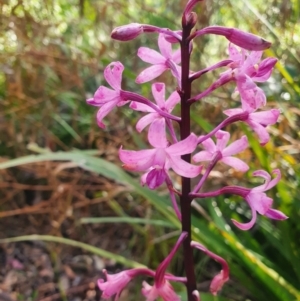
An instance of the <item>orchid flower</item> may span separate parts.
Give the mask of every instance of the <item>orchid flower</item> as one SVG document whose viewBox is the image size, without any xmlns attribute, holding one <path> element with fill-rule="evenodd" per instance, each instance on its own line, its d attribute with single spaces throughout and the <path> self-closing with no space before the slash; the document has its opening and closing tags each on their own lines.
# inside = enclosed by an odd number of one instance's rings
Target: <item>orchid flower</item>
<svg viewBox="0 0 300 301">
<path fill-rule="evenodd" d="M 236 81 L 237 85 L 237 89 L 241 96 L 242 100 L 248 103 L 248 105 L 254 109 L 258 108 L 258 104 L 264 105 L 266 102 L 266 98 L 263 90 L 256 85 L 255 82 L 264 82 L 268 80 L 271 75 L 273 68 L 277 61 L 276 58 L 269 57 L 260 62 L 263 51 L 253 51 L 249 53 L 242 48 L 240 52 L 233 44 L 229 44 L 229 58 L 234 61 L 228 66 L 233 69 L 227 72 L 231 73 Z"/>
<path fill-rule="evenodd" d="M 147 268 L 133 268 L 135 269 L 126 270 L 112 275 L 108 274 L 106 270 L 104 268 L 103 272 L 105 276 L 106 280 L 105 282 L 103 279 L 99 279 L 97 283 L 99 288 L 102 292 L 102 298 L 106 299 L 110 299 L 111 297 L 115 296 L 114 300 L 117 301 L 122 291 L 132 279 L 138 276 L 143 275 L 153 277 L 155 276 L 155 272 Z M 168 274 L 167 278 L 176 279 L 176 277 L 169 277 L 169 275 Z"/>
<path fill-rule="evenodd" d="M 140 84 L 150 81 L 155 78 L 162 74 L 166 70 L 170 69 L 174 77 L 180 82 L 180 69 L 178 65 L 181 61 L 181 53 L 179 49 L 173 53 L 172 49 L 172 45 L 166 40 L 164 34 L 159 34 L 158 43 L 159 49 L 161 53 L 147 47 L 140 47 L 137 54 L 142 60 L 153 65 L 153 66 L 147 68 L 140 73 L 136 79 L 136 82 Z"/>
<path fill-rule="evenodd" d="M 222 265 L 222 269 L 213 279 L 210 286 L 210 290 L 213 295 L 217 295 L 217 294 L 222 288 L 225 282 L 229 281 L 229 268 L 228 264 L 226 260 L 207 249 L 207 248 L 198 242 L 194 241 L 191 241 L 191 247 L 195 248 L 203 252 L 209 256 L 211 258 L 215 260 Z"/>
<path fill-rule="evenodd" d="M 192 134 L 185 139 L 169 146 L 165 136 L 165 129 L 158 123 L 153 124 L 153 133 L 148 135 L 149 141 L 154 148 L 146 150 L 134 151 L 120 149 L 119 154 L 120 160 L 124 163 L 123 167 L 128 170 L 135 171 L 146 171 L 148 175 L 144 175 L 146 184 L 152 189 L 156 188 L 162 184 L 166 179 L 168 170 L 171 168 L 178 174 L 185 177 L 190 178 L 196 177 L 201 171 L 202 167 L 200 166 L 195 166 L 181 159 L 181 155 L 192 153 L 195 149 L 197 145 L 197 135 Z"/>
<path fill-rule="evenodd" d="M 157 126 L 165 128 L 165 118 L 160 115 L 157 111 L 144 104 L 132 101 L 129 107 L 135 110 L 144 112 L 148 112 L 148 114 L 141 118 L 136 125 L 137 132 L 141 132 L 144 128 L 150 124 L 149 131 L 149 135 L 155 135 L 156 133 L 154 132 Z M 180 100 L 180 97 L 177 91 L 173 92 L 165 102 L 165 83 L 154 83 L 152 86 L 152 93 L 157 105 L 161 110 L 166 112 L 171 113 L 173 109 Z"/>
<path fill-rule="evenodd" d="M 176 253 L 179 247 L 185 238 L 186 238 L 187 234 L 186 232 L 182 232 L 178 240 L 168 256 L 165 259 L 158 267 L 155 274 L 154 281 L 154 285 L 152 286 L 147 283 L 148 282 L 143 281 L 143 287 L 142 291 L 143 295 L 147 298 L 146 301 L 153 301 L 160 297 L 165 301 L 180 301 L 180 297 L 176 294 L 173 288 L 169 282 L 165 278 L 166 274 L 165 273 L 168 266 L 170 262 Z"/>
<path fill-rule="evenodd" d="M 242 138 L 237 140 L 228 146 L 226 146 L 230 138 L 230 133 L 219 130 L 215 135 L 217 139 L 216 145 L 210 137 L 201 143 L 204 149 L 192 157 L 195 162 L 207 161 L 211 161 L 218 152 L 221 158 L 220 161 L 234 168 L 239 171 L 246 172 L 249 168 L 249 166 L 241 160 L 237 158 L 231 156 L 234 155 L 244 150 L 248 147 L 248 140 L 246 136 L 242 136 Z"/>
<path fill-rule="evenodd" d="M 252 228 L 256 221 L 257 216 L 257 212 L 262 215 L 264 215 L 271 219 L 282 220 L 287 219 L 286 215 L 279 211 L 271 208 L 273 200 L 267 196 L 264 192 L 274 187 L 279 181 L 281 177 L 280 170 L 276 169 L 271 173 L 276 175 L 275 179 L 271 179 L 271 175 L 263 170 L 258 170 L 253 173 L 254 176 L 258 176 L 264 178 L 265 182 L 264 184 L 249 190 L 244 197 L 251 209 L 252 213 L 252 218 L 250 222 L 246 223 L 240 223 L 234 220 L 232 220 L 235 225 L 239 228 L 243 230 L 248 230 Z"/>
<path fill-rule="evenodd" d="M 280 112 L 278 109 L 272 109 L 267 111 L 255 112 L 255 109 L 250 108 L 247 103 L 242 101 L 242 108 L 229 109 L 222 112 L 229 117 L 236 115 L 238 115 L 244 112 L 249 112 L 248 116 L 242 120 L 246 123 L 255 131 L 258 136 L 260 144 L 265 145 L 269 141 L 270 137 L 268 131 L 266 130 L 266 126 L 275 124 L 279 118 Z"/>
<path fill-rule="evenodd" d="M 114 90 L 108 88 L 104 86 L 100 86 L 95 93 L 93 98 L 87 99 L 87 103 L 91 105 L 100 107 L 100 108 L 97 114 L 97 122 L 100 128 L 106 128 L 102 121 L 105 116 L 116 106 L 122 106 L 128 102 L 128 101 L 122 98 L 121 93 L 121 88 L 122 74 L 125 67 L 119 62 L 112 62 L 105 68 L 104 73 L 104 77 L 109 84 Z"/>
</svg>

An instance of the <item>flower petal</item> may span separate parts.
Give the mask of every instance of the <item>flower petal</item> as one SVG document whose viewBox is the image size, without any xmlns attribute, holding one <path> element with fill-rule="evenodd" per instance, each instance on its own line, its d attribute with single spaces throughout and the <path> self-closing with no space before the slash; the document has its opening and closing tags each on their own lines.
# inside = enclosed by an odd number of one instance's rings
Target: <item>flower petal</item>
<svg viewBox="0 0 300 301">
<path fill-rule="evenodd" d="M 249 169 L 249 166 L 244 162 L 241 159 L 233 157 L 225 157 L 220 160 L 220 161 L 232 167 L 238 171 L 245 172 Z"/>
<path fill-rule="evenodd" d="M 254 69 L 254 65 L 258 64 L 259 60 L 260 61 L 263 51 L 252 51 L 248 56 L 245 61 L 241 69 L 251 76 L 252 75 L 247 72 L 250 72 L 251 74 L 251 70 Z"/>
<path fill-rule="evenodd" d="M 142 293 L 147 299 L 145 300 L 148 301 L 152 301 L 156 300 L 159 296 L 158 292 L 155 286 L 153 286 L 149 285 L 146 281 L 143 281 L 142 286 L 143 284 Z"/>
<path fill-rule="evenodd" d="M 124 66 L 119 62 L 112 62 L 105 68 L 104 73 L 104 77 L 111 87 L 118 91 L 119 90 L 121 89 L 122 74 L 124 69 Z"/>
<path fill-rule="evenodd" d="M 264 184 L 259 186 L 252 189 L 252 191 L 257 191 L 261 192 L 264 191 L 269 190 L 272 188 L 280 181 L 281 177 L 281 173 L 279 169 L 276 169 L 272 171 L 272 174 L 275 174 L 276 176 L 275 178 L 271 180 L 271 175 L 267 172 L 263 170 L 258 170 L 254 172 L 253 171 L 253 176 L 257 176 L 261 177 L 265 179 L 265 183 Z"/>
<path fill-rule="evenodd" d="M 271 180 L 271 175 L 267 172 L 264 170 L 257 170 L 253 172 L 252 175 L 258 177 L 256 176 L 261 177 L 265 180 L 264 184 L 263 184 L 252 189 L 252 191 L 261 192 L 266 191 L 269 184 Z"/>
<path fill-rule="evenodd" d="M 212 160 L 213 156 L 213 153 L 206 151 L 200 151 L 200 152 L 194 155 L 193 157 L 193 161 L 196 162 L 208 161 Z"/>
<path fill-rule="evenodd" d="M 179 296 L 175 293 L 174 289 L 168 281 L 165 281 L 165 282 L 162 286 L 158 288 L 159 294 L 163 300 L 164 301 L 179 301 L 181 300 Z"/>
<path fill-rule="evenodd" d="M 195 134 L 191 133 L 188 137 L 183 140 L 176 143 L 170 146 L 166 149 L 166 152 L 171 156 L 179 156 L 192 153 L 195 149 L 197 145 L 197 137 Z"/>
<path fill-rule="evenodd" d="M 155 100 L 159 108 L 164 108 L 165 106 L 165 84 L 163 83 L 154 83 L 152 86 L 152 93 Z"/>
<path fill-rule="evenodd" d="M 251 208 L 252 213 L 252 217 L 250 222 L 246 223 L 242 223 L 235 221 L 237 220 L 232 219 L 233 224 L 240 229 L 244 231 L 248 230 L 253 227 L 255 223 L 257 218 L 257 214 L 255 210 L 256 209 Z"/>
<path fill-rule="evenodd" d="M 248 121 L 245 122 L 249 124 L 249 125 L 256 133 L 258 135 L 259 141 L 261 145 L 265 145 L 269 140 L 270 138 L 269 134 L 264 126 L 260 125 L 259 123 L 248 120 Z"/>
<path fill-rule="evenodd" d="M 98 111 L 96 116 L 98 125 L 101 128 L 105 128 L 105 126 L 102 122 L 103 118 L 115 107 L 118 101 L 119 100 L 115 100 L 115 101 L 108 102 L 103 105 L 102 106 Z"/>
<path fill-rule="evenodd" d="M 280 114 L 280 111 L 276 109 L 271 109 L 273 110 L 259 112 L 251 113 L 249 117 L 249 119 L 255 121 L 253 122 L 259 123 L 264 126 L 271 125 L 275 124 L 277 121 Z"/>
<path fill-rule="evenodd" d="M 216 151 L 216 147 L 214 141 L 210 138 L 207 139 L 202 142 L 201 143 L 204 149 L 209 152 L 214 153 Z M 201 138 L 201 137 L 202 136 L 198 137 Z"/>
<path fill-rule="evenodd" d="M 137 54 L 143 61 L 154 65 L 159 64 L 164 64 L 166 60 L 166 58 L 156 51 L 147 47 L 140 47 L 138 50 Z"/>
<path fill-rule="evenodd" d="M 174 108 L 180 101 L 180 97 L 177 91 L 174 91 L 169 97 L 166 101 L 165 103 L 165 107 L 170 114 Z"/>
<path fill-rule="evenodd" d="M 242 107 L 244 111 L 252 112 L 257 109 L 256 96 L 255 89 L 247 89 L 249 90 L 244 90 L 240 91 L 240 93 L 242 101 Z"/>
<path fill-rule="evenodd" d="M 170 43 L 165 39 L 164 34 L 159 34 L 158 40 L 158 44 L 161 54 L 166 58 L 171 59 L 172 55 L 172 47 L 171 43 Z"/>
<path fill-rule="evenodd" d="M 136 79 L 136 83 L 140 84 L 143 83 L 150 81 L 162 74 L 164 71 L 168 69 L 165 65 L 161 64 L 157 64 L 159 65 L 154 65 L 145 69 L 138 75 Z"/>
<path fill-rule="evenodd" d="M 215 135 L 216 139 L 217 137 L 216 145 L 216 149 L 222 152 L 223 148 L 224 149 L 228 142 L 230 138 L 230 133 L 229 133 L 225 131 L 219 130 Z"/>
<path fill-rule="evenodd" d="M 273 209 L 269 209 L 264 215 L 269 218 L 277 220 L 284 220 L 288 218 L 285 214 L 278 210 Z"/>
<path fill-rule="evenodd" d="M 236 115 L 240 114 L 244 112 L 244 110 L 240 108 L 234 108 L 236 109 L 232 109 L 224 110 L 223 112 L 224 114 L 230 117 Z"/>
<path fill-rule="evenodd" d="M 180 64 L 181 62 L 181 50 L 180 48 L 178 49 L 177 50 L 173 52 L 172 57 L 171 57 L 173 61 L 177 64 Z"/>
<path fill-rule="evenodd" d="M 169 157 L 169 160 L 171 168 L 179 175 L 189 178 L 193 178 L 200 174 L 201 170 L 202 170 L 202 166 L 196 166 L 186 162 L 179 157 L 180 156 L 176 157 L 175 156 L 173 157 Z"/>
<path fill-rule="evenodd" d="M 155 113 L 150 113 L 148 114 L 143 117 L 137 122 L 136 127 L 137 131 L 140 132 L 147 126 L 152 123 L 155 119 L 159 117 L 159 115 Z"/>
<path fill-rule="evenodd" d="M 88 103 L 95 106 L 100 105 L 120 97 L 120 95 L 119 91 L 115 91 L 108 88 L 104 86 L 100 86 L 95 93 L 92 101 L 89 101 Z"/>
<path fill-rule="evenodd" d="M 151 124 L 149 129 L 148 136 L 148 140 L 151 145 L 156 148 L 163 148 L 167 147 L 168 143 L 166 136 L 166 132 L 165 119 L 163 118 L 155 118 Z"/>
<path fill-rule="evenodd" d="M 252 89 L 256 88 L 256 85 L 252 79 L 247 74 L 239 72 L 236 72 L 235 76 L 237 84 L 237 87 L 240 93 L 242 92 L 240 91 Z"/>
<path fill-rule="evenodd" d="M 237 140 L 232 143 L 222 151 L 223 158 L 224 157 L 231 156 L 241 152 L 248 148 L 249 144 L 248 145 L 248 140 L 246 136 L 242 136 L 241 138 Z"/>
<path fill-rule="evenodd" d="M 129 107 L 134 110 L 139 111 L 151 113 L 157 112 L 156 111 L 147 105 L 145 104 L 134 101 L 132 101 Z"/>
<path fill-rule="evenodd" d="M 277 59 L 272 57 L 269 57 L 265 59 L 259 64 L 259 68 L 256 75 L 253 78 L 254 81 L 259 82 L 264 82 L 268 80 L 271 74 L 274 67 L 278 60 Z"/>
<path fill-rule="evenodd" d="M 157 150 L 153 149 L 143 150 L 137 151 L 123 150 L 121 147 L 119 151 L 119 156 L 120 160 L 124 163 L 124 168 L 128 170 L 139 171 L 144 171 L 152 167 L 154 158 Z"/>
<path fill-rule="evenodd" d="M 148 173 L 146 179 L 146 183 L 151 190 L 155 189 L 164 183 L 165 180 L 167 175 L 166 176 L 166 171 L 163 169 L 158 169 L 154 168 Z"/>
<path fill-rule="evenodd" d="M 262 215 L 263 215 L 271 208 L 273 201 L 273 199 L 268 197 L 267 196 L 266 194 L 262 192 L 258 192 L 251 190 L 245 199 L 246 199 L 251 208 L 253 208 L 259 213 Z"/>
<path fill-rule="evenodd" d="M 229 43 L 228 49 L 229 53 L 229 58 L 234 61 L 240 61 L 242 58 L 241 54 L 237 49 L 232 43 Z"/>
</svg>

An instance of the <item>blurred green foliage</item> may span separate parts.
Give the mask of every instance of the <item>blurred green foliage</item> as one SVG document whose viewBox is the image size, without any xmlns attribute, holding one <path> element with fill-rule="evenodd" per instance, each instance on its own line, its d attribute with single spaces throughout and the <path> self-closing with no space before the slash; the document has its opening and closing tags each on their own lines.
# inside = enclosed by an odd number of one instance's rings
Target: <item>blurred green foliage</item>
<svg viewBox="0 0 300 301">
<path fill-rule="evenodd" d="M 180 23 L 180 13 L 185 4 L 184 0 L 176 2 L 141 0 L 130 1 L 64 0 L 7 0 L 0 3 L 1 18 L 0 29 L 0 126 L 0 155 L 12 158 L 18 158 L 31 153 L 28 149 L 28 144 L 37 144 L 46 151 L 66 151 L 47 159 L 56 160 L 62 154 L 63 159 L 78 161 L 71 149 L 104 149 L 103 158 L 108 157 L 110 150 L 106 150 L 107 140 L 120 136 L 119 144 L 144 146 L 143 138 L 133 131 L 138 115 L 128 109 L 116 110 L 106 118 L 108 127 L 104 132 L 96 127 L 95 109 L 86 105 L 85 99 L 91 96 L 100 84 L 105 83 L 102 74 L 106 65 L 113 60 L 120 60 L 125 66 L 123 85 L 125 89 L 136 91 L 150 97 L 150 84 L 139 86 L 134 83 L 134 78 L 144 65 L 136 56 L 137 47 L 146 44 L 150 47 L 156 48 L 156 36 L 146 35 L 129 43 L 121 43 L 110 40 L 109 34 L 114 27 L 132 22 L 145 23 L 176 29 Z M 193 218 L 195 238 L 229 260 L 232 278 L 221 294 L 222 298 L 206 297 L 202 300 L 222 300 L 285 301 L 300 300 L 300 224 L 300 195 L 299 141 L 300 97 L 300 5 L 298 0 L 235 1 L 231 0 L 202 1 L 197 8 L 199 19 L 198 28 L 213 24 L 233 26 L 250 31 L 272 41 L 274 46 L 265 55 L 279 57 L 273 76 L 263 87 L 267 94 L 269 107 L 279 107 L 282 111 L 280 122 L 270 129 L 272 138 L 265 148 L 261 148 L 255 135 L 244 126 L 236 125 L 229 127 L 233 137 L 238 137 L 243 130 L 249 138 L 251 149 L 241 156 L 251 165 L 251 170 L 280 168 L 283 176 L 279 185 L 268 194 L 274 199 L 274 206 L 289 215 L 288 221 L 275 223 L 260 217 L 256 227 L 248 232 L 238 231 L 231 226 L 230 218 L 248 220 L 250 212 L 245 203 L 235 197 L 218 198 L 196 205 Z M 147 218 L 169 222 L 178 230 L 179 225 L 169 207 L 167 198 L 139 187 L 133 178 L 107 162 L 85 153 L 82 167 L 132 187 L 132 195 L 141 205 L 147 200 L 154 208 Z M 198 104 L 193 112 L 194 126 L 193 130 L 199 134 L 210 130 L 217 122 L 223 119 L 222 108 L 236 105 L 233 86 L 228 85 Z M 193 70 L 201 69 L 226 57 L 227 42 L 219 37 L 209 36 L 195 42 L 192 65 Z M 143 236 L 142 263 L 155 266 L 168 251 L 173 239 L 162 239 L 159 244 L 149 244 L 148 225 L 134 225 Z M 245 176 L 226 170 L 219 170 L 225 177 L 218 177 L 208 183 L 207 190 L 214 185 L 238 184 L 251 187 L 253 179 L 250 172 Z M 211 278 L 219 267 L 199 255 L 197 269 L 200 284 Z M 194 87 L 196 93 L 208 86 L 218 73 L 204 75 Z M 169 227 L 154 226 L 157 234 L 162 237 L 169 232 Z M 128 215 L 115 205 L 114 212 L 123 218 Z M 182 272 L 179 258 L 172 268 L 178 272 Z M 25 163 L 21 161 L 11 161 L 11 165 Z M 168 78 L 164 76 L 160 79 L 168 82 Z M 123 137 L 123 132 L 128 132 L 128 136 Z"/>
</svg>

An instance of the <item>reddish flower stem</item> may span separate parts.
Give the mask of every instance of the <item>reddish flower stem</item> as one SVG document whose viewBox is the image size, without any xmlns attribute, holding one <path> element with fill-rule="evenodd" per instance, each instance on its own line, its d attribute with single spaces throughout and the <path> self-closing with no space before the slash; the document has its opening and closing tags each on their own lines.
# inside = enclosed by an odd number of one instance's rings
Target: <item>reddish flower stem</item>
<svg viewBox="0 0 300 301">
<path fill-rule="evenodd" d="M 182 231 L 187 233 L 187 237 L 183 242 L 183 258 L 185 271 L 187 279 L 186 288 L 187 286 L 187 301 L 195 301 L 193 293 L 196 289 L 196 279 L 194 266 L 193 251 L 191 247 L 191 203 L 189 195 L 191 191 L 191 180 L 188 178 L 182 177 L 182 193 L 180 197 L 180 201 L 182 218 L 181 222 L 182 226 Z M 190 125 L 191 121 L 190 114 L 190 105 L 187 100 L 191 98 L 191 81 L 189 80 L 190 58 L 189 41 L 188 39 L 192 28 L 188 25 L 183 26 L 181 46 L 181 63 L 182 67 L 181 86 L 179 93 L 181 97 L 181 111 L 180 132 L 181 140 L 187 138 L 191 132 Z M 191 162 L 191 154 L 182 155 L 182 159 L 189 163 Z"/>
</svg>

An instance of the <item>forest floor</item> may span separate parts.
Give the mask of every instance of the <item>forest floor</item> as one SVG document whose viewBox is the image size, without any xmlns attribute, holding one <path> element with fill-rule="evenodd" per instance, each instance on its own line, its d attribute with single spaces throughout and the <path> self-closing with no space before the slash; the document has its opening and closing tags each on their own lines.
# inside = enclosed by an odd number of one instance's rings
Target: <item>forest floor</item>
<svg viewBox="0 0 300 301">
<path fill-rule="evenodd" d="M 109 201 L 116 198 L 118 202 L 125 202 L 124 195 L 125 188 L 96 175 L 77 168 L 70 168 L 69 163 L 43 162 L 1 171 L 1 187 L 0 238 L 4 238 L 35 234 L 58 236 L 86 243 L 125 256 L 130 256 L 126 243 L 132 235 L 132 228 L 126 225 L 108 224 L 80 224 L 80 217 L 113 216 L 114 212 L 109 205 Z M 102 270 L 115 271 L 122 268 L 113 261 L 97 256 L 78 248 L 51 242 L 39 241 L 22 241 L 0 245 L 0 301 L 89 301 L 100 300 L 100 292 L 96 284 L 98 279 L 103 277 Z M 126 291 L 121 295 L 126 298 Z"/>
</svg>

